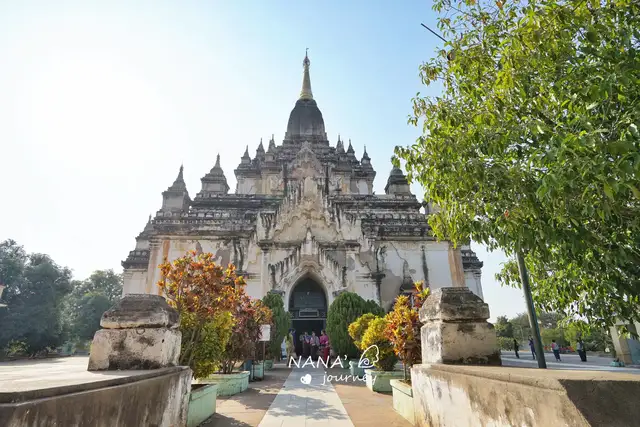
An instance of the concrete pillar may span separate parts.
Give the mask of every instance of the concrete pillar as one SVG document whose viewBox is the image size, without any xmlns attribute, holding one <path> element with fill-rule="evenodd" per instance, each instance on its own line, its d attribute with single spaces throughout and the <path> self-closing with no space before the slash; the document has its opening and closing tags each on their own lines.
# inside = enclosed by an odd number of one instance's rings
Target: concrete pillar
<svg viewBox="0 0 640 427">
<path fill-rule="evenodd" d="M 422 358 L 422 364 L 442 363 L 447 364 L 464 364 L 501 365 L 501 359 L 494 326 L 486 321 L 490 316 L 488 305 L 478 296 L 466 287 L 446 287 L 434 290 L 427 298 L 419 312 L 420 319 L 423 323 L 421 330 Z"/>
<path fill-rule="evenodd" d="M 146 280 L 145 293 L 150 294 L 158 294 L 158 290 L 156 284 L 159 279 L 160 273 L 158 267 L 163 261 L 163 258 L 160 252 L 166 245 L 163 244 L 163 242 L 155 241 L 150 241 L 150 255 L 149 266 Z"/>
<path fill-rule="evenodd" d="M 169 305 L 163 296 L 144 294 L 127 294 L 113 307 L 103 314 L 100 325 L 103 329 L 96 332 L 93 339 L 88 367 L 88 371 L 115 370 L 139 370 L 154 369 L 178 365 L 181 346 L 181 333 L 178 329 L 179 319 L 178 312 Z"/>
<path fill-rule="evenodd" d="M 616 352 L 616 356 L 618 359 L 626 364 L 640 364 L 640 342 L 636 339 L 632 338 L 626 338 L 618 333 L 617 326 L 628 325 L 631 331 L 640 331 L 640 324 L 638 323 L 618 322 L 616 326 L 610 328 L 610 331 L 614 348 Z"/>
<path fill-rule="evenodd" d="M 261 249 L 262 253 L 262 257 L 260 277 L 261 281 L 262 294 L 266 294 L 271 288 L 271 275 L 269 269 L 269 250 L 265 245 Z"/>
</svg>

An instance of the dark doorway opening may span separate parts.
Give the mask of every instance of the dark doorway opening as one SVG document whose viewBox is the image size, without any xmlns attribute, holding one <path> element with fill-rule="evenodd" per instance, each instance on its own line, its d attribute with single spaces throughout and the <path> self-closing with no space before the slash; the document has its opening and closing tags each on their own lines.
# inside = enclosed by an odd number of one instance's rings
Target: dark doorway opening
<svg viewBox="0 0 640 427">
<path fill-rule="evenodd" d="M 292 317 L 292 327 L 295 331 L 294 338 L 296 354 L 301 356 L 305 353 L 301 339 L 305 332 L 311 335 L 313 331 L 318 337 L 326 325 L 327 303 L 325 292 L 321 285 L 311 278 L 304 278 L 295 285 L 290 295 L 289 306 L 289 311 Z"/>
</svg>

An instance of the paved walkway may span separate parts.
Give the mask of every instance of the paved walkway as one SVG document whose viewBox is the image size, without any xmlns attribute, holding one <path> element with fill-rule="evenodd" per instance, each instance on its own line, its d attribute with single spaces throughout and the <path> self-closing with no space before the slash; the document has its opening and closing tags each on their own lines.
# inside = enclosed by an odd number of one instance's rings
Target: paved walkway
<svg viewBox="0 0 640 427">
<path fill-rule="evenodd" d="M 612 367 L 608 364 L 614 359 L 588 355 L 587 362 L 581 362 L 579 356 L 574 354 L 561 354 L 561 362 L 556 362 L 553 354 L 545 353 L 545 360 L 549 369 L 605 371 L 636 374 L 640 376 L 640 370 L 636 367 Z M 531 353 L 520 352 L 520 359 L 516 358 L 514 352 L 508 352 L 502 351 L 502 361 L 505 366 L 538 368 L 537 361 L 532 359 Z"/>
<path fill-rule="evenodd" d="M 311 369 L 296 369 L 292 371 L 258 427 L 355 427 L 350 418 L 332 384 L 325 381 L 325 370 Z"/>
<path fill-rule="evenodd" d="M 282 365 L 277 365 L 276 369 L 265 372 L 265 380 L 261 381 L 251 382 L 247 391 L 228 397 L 218 397 L 216 404 L 216 414 L 203 423 L 200 427 L 253 427 L 258 426 L 288 377 L 292 370 Z"/>
<path fill-rule="evenodd" d="M 400 415 L 393 409 L 392 394 L 374 393 L 367 388 L 365 383 L 361 381 L 344 381 L 335 383 L 334 387 L 340 398 L 353 424 L 357 427 L 384 426 L 385 427 L 411 427 L 411 424 Z M 330 370 L 331 375 L 343 375 L 348 374 L 348 371 L 338 370 Z"/>
<path fill-rule="evenodd" d="M 117 379 L 123 377 L 135 376 L 148 374 L 149 371 L 140 370 L 124 371 L 87 371 L 89 356 L 73 356 L 67 357 L 40 359 L 34 359 L 0 362 L 0 393 L 23 392 L 72 386 L 83 386 L 90 383 Z"/>
</svg>

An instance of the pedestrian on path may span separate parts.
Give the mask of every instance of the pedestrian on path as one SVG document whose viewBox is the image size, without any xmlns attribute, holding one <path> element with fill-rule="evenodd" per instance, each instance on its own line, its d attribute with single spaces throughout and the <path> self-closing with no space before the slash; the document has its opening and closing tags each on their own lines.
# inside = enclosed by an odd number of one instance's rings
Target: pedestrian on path
<svg viewBox="0 0 640 427">
<path fill-rule="evenodd" d="M 513 343 L 515 354 L 517 358 L 521 358 L 519 356 L 519 344 L 516 338 L 514 338 Z"/>
<path fill-rule="evenodd" d="M 583 340 L 580 338 L 577 343 L 577 351 L 579 355 L 582 362 L 587 362 L 587 359 L 585 346 Z"/>
<path fill-rule="evenodd" d="M 287 363 L 289 363 L 289 362 L 294 355 L 295 348 L 294 345 L 294 340 L 293 335 L 291 331 L 289 331 L 289 332 L 285 339 L 286 343 Z"/>
<path fill-rule="evenodd" d="M 558 344 L 557 344 L 555 340 L 552 340 L 551 348 L 556 360 L 559 361 L 561 361 L 560 354 L 560 348 Z"/>
<path fill-rule="evenodd" d="M 530 336 L 529 341 L 529 346 L 534 360 L 536 359 L 536 355 L 534 343 L 533 339 Z"/>
</svg>

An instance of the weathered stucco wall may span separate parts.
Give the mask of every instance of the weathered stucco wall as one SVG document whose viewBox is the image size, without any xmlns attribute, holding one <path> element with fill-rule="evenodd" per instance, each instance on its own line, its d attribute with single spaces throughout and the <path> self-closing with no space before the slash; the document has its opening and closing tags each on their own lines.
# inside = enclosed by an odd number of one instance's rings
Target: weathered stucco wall
<svg viewBox="0 0 640 427">
<path fill-rule="evenodd" d="M 421 281 L 428 282 L 432 289 L 455 286 L 467 286 L 482 298 L 479 272 L 462 271 L 460 251 L 453 248 L 449 242 L 438 242 L 434 240 L 386 240 L 382 242 L 373 242 L 363 236 L 359 218 L 346 218 L 331 222 L 319 196 L 311 195 L 306 201 L 284 206 L 276 217 L 258 222 L 256 234 L 251 240 L 213 239 L 183 236 L 156 236 L 149 246 L 150 253 L 148 271 L 128 269 L 125 274 L 125 293 L 160 293 L 156 283 L 161 279 L 158 267 L 166 257 L 171 261 L 191 250 L 214 253 L 215 261 L 223 265 L 233 263 L 245 274 L 248 294 L 254 298 L 262 298 L 270 289 L 278 289 L 288 295 L 300 279 L 310 275 L 324 287 L 330 304 L 336 291 L 345 290 L 355 292 L 367 299 L 379 300 L 387 309 L 398 294 L 403 283 Z M 384 275 L 380 283 L 379 296 L 374 273 L 378 270 Z M 259 242 L 268 239 L 274 243 L 268 247 L 262 247 Z"/>
<path fill-rule="evenodd" d="M 233 262 L 248 282 L 247 291 L 251 297 L 261 298 L 272 289 L 283 292 L 287 298 L 294 286 L 306 277 L 312 277 L 324 288 L 329 305 L 339 291 L 356 292 L 364 298 L 379 301 L 383 307 L 389 308 L 401 290 L 411 290 L 413 282 L 424 281 L 432 288 L 467 286 L 481 297 L 479 268 L 466 272 L 461 253 L 466 247 L 456 249 L 448 242 L 437 242 L 425 228 L 424 216 L 418 212 L 415 197 L 404 193 L 375 196 L 375 201 L 368 196 L 370 189 L 366 180 L 350 181 L 348 175 L 334 174 L 328 184 L 322 166 L 309 146 L 304 145 L 292 162 L 291 177 L 286 197 L 278 200 L 277 205 L 256 213 L 249 233 L 234 234 L 235 227 L 239 227 L 236 218 L 247 213 L 227 210 L 199 210 L 182 214 L 171 211 L 159 211 L 156 219 L 175 231 L 151 233 L 153 228 L 149 223 L 149 241 L 146 245 L 139 236 L 137 250 L 143 260 L 144 251 L 148 251 L 148 274 L 135 273 L 133 263 L 125 275 L 125 293 L 141 292 L 159 294 L 157 283 L 161 278 L 158 267 L 165 258 L 172 261 L 191 250 L 214 253 L 216 263 L 223 265 Z M 238 184 L 241 191 L 265 194 L 282 194 L 283 180 L 276 174 L 264 172 L 262 177 L 247 178 Z M 364 196 L 338 201 L 326 195 L 326 184 L 349 195 L 350 187 L 355 187 L 355 193 L 364 192 Z M 189 226 L 179 229 L 172 225 L 185 220 Z"/>
<path fill-rule="evenodd" d="M 404 280 L 428 282 L 432 289 L 443 287 L 460 286 L 450 263 L 450 257 L 459 255 L 448 242 L 424 241 L 384 241 L 385 250 L 380 254 L 377 266 L 374 249 L 369 241 L 353 231 L 360 224 L 343 224 L 340 230 L 333 226 L 301 215 L 301 222 L 279 229 L 278 239 L 282 242 L 299 243 L 291 248 L 279 248 L 263 251 L 255 239 L 247 242 L 241 250 L 242 256 L 238 258 L 232 241 L 180 238 L 176 236 L 168 237 L 150 246 L 149 274 L 143 270 L 129 270 L 124 274 L 125 293 L 145 293 L 160 294 L 156 283 L 161 279 L 158 267 L 166 256 L 171 261 L 183 256 L 189 249 L 213 253 L 216 261 L 222 265 L 243 260 L 237 267 L 244 272 L 247 283 L 247 293 L 254 298 L 262 298 L 274 285 L 288 296 L 293 287 L 304 277 L 311 275 L 326 289 L 329 304 L 334 300 L 333 292 L 343 289 L 360 294 L 365 299 L 378 300 L 378 292 L 375 279 L 372 275 L 378 267 L 384 275 L 380 284 L 380 298 L 382 305 L 388 308 L 398 294 Z M 482 292 L 479 280 L 471 272 L 466 272 L 464 282 L 472 291 L 482 297 Z M 342 241 L 356 241 L 359 247 L 351 250 L 323 250 L 324 246 L 338 244 Z"/>
<path fill-rule="evenodd" d="M 637 426 L 640 419 L 640 407 L 637 403 L 637 398 L 640 394 L 640 376 L 607 372 L 556 370 L 542 370 L 519 368 L 449 365 L 414 365 L 411 374 L 416 421 L 418 426 L 440 427 L 513 426 L 544 427 L 555 426 L 578 427 L 595 426 L 610 427 Z"/>
<path fill-rule="evenodd" d="M 118 377 L 117 379 L 21 393 L 8 393 L 0 396 L 0 427 L 47 427 L 51 426 L 80 427 L 146 426 L 167 427 L 181 427 L 186 425 L 189 394 L 192 374 L 190 369 L 183 367 L 156 370 L 134 377 Z"/>
</svg>

